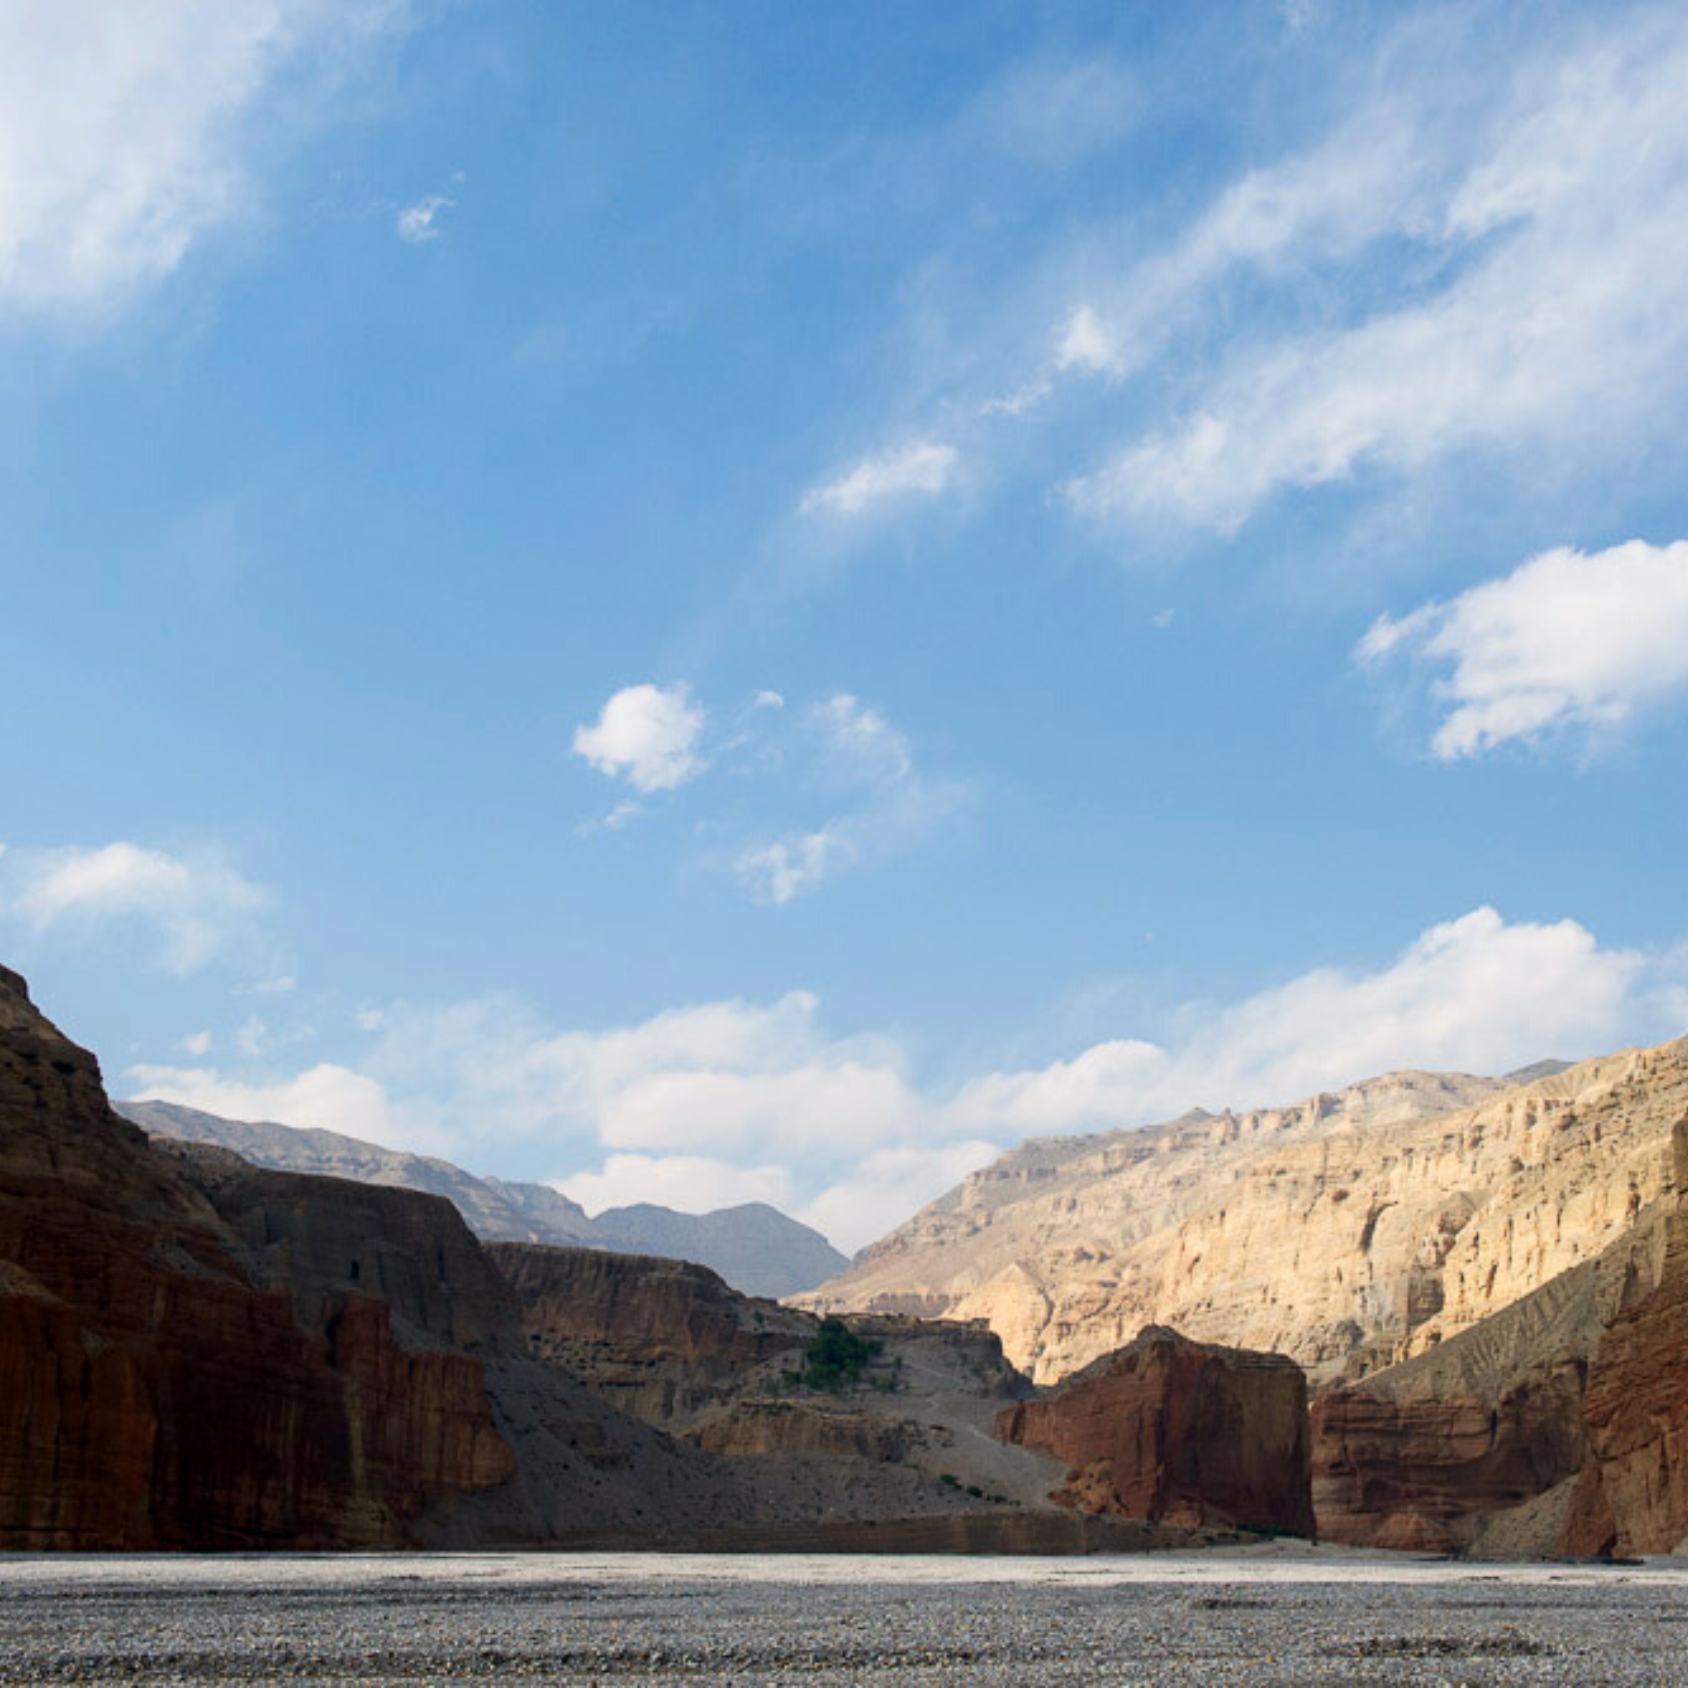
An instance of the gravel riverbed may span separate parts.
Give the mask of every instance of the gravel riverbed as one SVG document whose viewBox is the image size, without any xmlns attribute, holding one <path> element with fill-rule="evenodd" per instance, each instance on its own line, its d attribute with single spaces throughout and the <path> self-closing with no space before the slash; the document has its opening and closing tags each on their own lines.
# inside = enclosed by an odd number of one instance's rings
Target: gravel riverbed
<svg viewBox="0 0 1688 1688">
<path fill-rule="evenodd" d="M 1666 1684 L 1688 1682 L 1688 1569 L 1670 1562 L 1632 1568 L 1454 1566 L 1272 1551 L 1060 1560 L 522 1555 L 227 1558 L 0 1558 L 0 1684 L 739 1683 L 927 1684 L 1260 1683 Z"/>
</svg>

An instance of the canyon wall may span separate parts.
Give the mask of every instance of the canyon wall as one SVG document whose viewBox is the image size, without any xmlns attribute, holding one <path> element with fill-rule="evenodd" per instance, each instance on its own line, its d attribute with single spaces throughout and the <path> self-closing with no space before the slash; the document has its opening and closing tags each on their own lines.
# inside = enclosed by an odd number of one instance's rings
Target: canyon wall
<svg viewBox="0 0 1688 1688">
<path fill-rule="evenodd" d="M 1559 1548 L 1571 1556 L 1678 1552 L 1688 1537 L 1688 1118 L 1686 1114 L 1676 1128 L 1674 1143 L 1678 1196 L 1664 1223 L 1662 1262 L 1651 1283 L 1637 1280 L 1601 1337 L 1589 1368 L 1583 1415 L 1588 1455 L 1570 1499 Z"/>
<path fill-rule="evenodd" d="M 620 1409 L 654 1424 L 669 1425 L 689 1414 L 752 1369 L 779 1354 L 801 1348 L 813 1336 L 814 1319 L 734 1292 L 714 1271 L 687 1262 L 582 1249 L 495 1242 L 487 1247 L 488 1256 L 514 1290 L 530 1351 L 577 1376 Z"/>
<path fill-rule="evenodd" d="M 1244 1526 L 1310 1536 L 1315 1532 L 1310 1480 L 1306 1377 L 1285 1357 L 1195 1343 L 1166 1328 L 1149 1327 L 1124 1348 L 1094 1363 L 1050 1393 L 1007 1409 L 997 1422 L 1003 1440 L 1047 1452 L 1070 1467 L 1060 1502 L 1083 1512 L 1191 1526 Z"/>
<path fill-rule="evenodd" d="M 468 1355 L 406 1350 L 394 1339 L 386 1303 L 353 1296 L 302 1322 L 288 1290 L 250 1272 L 239 1241 L 204 1190 L 108 1107 L 94 1057 L 70 1043 L 35 1010 L 20 977 L 0 968 L 0 1545 L 13 1549 L 396 1545 L 430 1504 L 501 1482 L 514 1467 L 480 1386 L 480 1363 Z"/>
<path fill-rule="evenodd" d="M 1164 1128 L 1031 1142 L 974 1176 L 870 1250 L 850 1272 L 798 1301 L 809 1308 L 989 1319 L 1013 1361 L 1045 1383 L 1070 1373 L 1150 1324 L 1296 1358 L 1319 1383 L 1354 1378 L 1431 1349 L 1617 1241 L 1645 1206 L 1674 1191 L 1669 1130 L 1688 1104 L 1688 1040 L 1582 1063 L 1526 1084 L 1418 1072 L 1392 1075 L 1290 1108 L 1239 1115 L 1193 1115 Z"/>
</svg>

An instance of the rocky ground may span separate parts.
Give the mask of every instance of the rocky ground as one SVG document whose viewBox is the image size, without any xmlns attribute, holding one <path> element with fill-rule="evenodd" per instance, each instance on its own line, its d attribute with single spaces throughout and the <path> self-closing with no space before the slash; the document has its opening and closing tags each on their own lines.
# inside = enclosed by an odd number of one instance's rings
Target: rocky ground
<svg viewBox="0 0 1688 1688">
<path fill-rule="evenodd" d="M 1168 1683 L 1666 1683 L 1688 1676 L 1688 1568 L 1474 1567 L 1371 1559 L 1341 1552 L 1279 1546 L 1241 1553 L 1067 1560 L 728 1558 L 577 1555 L 201 1559 L 0 1559 L 0 1684 L 125 1683 L 159 1684 L 540 1682 L 1013 1684 Z"/>
</svg>

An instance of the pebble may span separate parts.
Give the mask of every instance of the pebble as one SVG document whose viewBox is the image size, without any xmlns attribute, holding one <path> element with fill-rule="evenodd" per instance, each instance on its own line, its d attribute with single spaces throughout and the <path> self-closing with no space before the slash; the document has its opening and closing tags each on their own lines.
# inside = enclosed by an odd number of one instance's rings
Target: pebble
<svg viewBox="0 0 1688 1688">
<path fill-rule="evenodd" d="M 404 1556 L 233 1562 L 226 1577 L 209 1561 L 0 1561 L 0 1684 L 298 1685 L 494 1683 L 697 1684 L 976 1684 L 986 1688 L 1074 1684 L 1642 1684 L 1688 1681 L 1688 1581 L 1588 1575 L 1558 1581 L 1493 1572 L 1466 1580 L 1393 1580 L 1375 1575 L 1282 1581 L 1250 1574 L 1157 1581 L 1152 1569 L 1121 1583 L 1068 1570 L 968 1582 L 965 1571 L 933 1581 L 929 1562 L 913 1562 L 905 1581 L 883 1560 L 855 1581 L 832 1573 L 807 1583 L 788 1566 L 763 1577 L 754 1560 L 690 1572 L 684 1563 L 653 1574 L 600 1557 L 585 1564 L 530 1554 L 508 1578 L 464 1555 L 443 1566 Z"/>
</svg>

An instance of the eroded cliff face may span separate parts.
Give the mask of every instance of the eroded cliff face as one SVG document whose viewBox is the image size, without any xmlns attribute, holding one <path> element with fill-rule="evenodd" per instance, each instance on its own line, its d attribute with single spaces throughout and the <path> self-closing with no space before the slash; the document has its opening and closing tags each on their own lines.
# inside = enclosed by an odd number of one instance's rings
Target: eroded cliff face
<svg viewBox="0 0 1688 1688">
<path fill-rule="evenodd" d="M 1460 1395 L 1394 1401 L 1358 1390 L 1332 1389 L 1321 1395 L 1312 1409 L 1313 1492 L 1321 1539 L 1368 1547 L 1446 1552 L 1467 1548 L 1489 1515 L 1516 1508 L 1550 1491 L 1580 1470 L 1586 1450 L 1581 1424 L 1584 1366 L 1569 1359 L 1533 1370 L 1495 1404 Z"/>
<path fill-rule="evenodd" d="M 1524 1086 L 1452 1075 L 1395 1074 L 1282 1111 L 1189 1117 L 1164 1128 L 1031 1143 L 978 1174 L 886 1239 L 849 1273 L 800 1300 L 807 1307 L 988 1318 L 1013 1361 L 1045 1383 L 1070 1373 L 1150 1323 L 1171 1325 L 1194 1337 L 1290 1354 L 1321 1382 L 1360 1375 L 1430 1349 L 1609 1246 L 1647 1205 L 1673 1190 L 1669 1129 L 1688 1103 L 1688 1040 L 1590 1061 Z"/>
<path fill-rule="evenodd" d="M 1627 1555 L 1671 1552 L 1688 1539 L 1688 1197 L 1679 1197 L 1666 1221 L 1663 1264 L 1653 1287 L 1631 1296 L 1604 1332 L 1590 1368 L 1583 1408 L 1588 1457 L 1572 1494 L 1559 1546 L 1567 1556 Z M 1688 1118 L 1678 1123 L 1675 1141 L 1678 1185 L 1688 1191 Z"/>
<path fill-rule="evenodd" d="M 1572 1483 L 1589 1456 L 1584 1420 L 1586 1379 L 1605 1329 L 1623 1308 L 1652 1290 L 1663 1268 L 1670 1198 L 1642 1211 L 1634 1225 L 1598 1257 L 1568 1270 L 1499 1312 L 1411 1360 L 1320 1394 L 1312 1409 L 1314 1499 L 1322 1538 L 1354 1545 L 1536 1557 L 1554 1552 Z"/>
<path fill-rule="evenodd" d="M 564 1368 L 622 1410 L 656 1425 L 672 1426 L 762 1362 L 806 1344 L 815 1321 L 735 1292 L 709 1268 L 679 1261 L 582 1249 L 496 1242 L 487 1253 L 514 1291 L 531 1352 Z"/>
<path fill-rule="evenodd" d="M 287 1288 L 259 1282 L 242 1261 L 242 1246 L 208 1194 L 108 1108 L 94 1057 L 72 1045 L 35 1010 L 19 977 L 0 968 L 0 1545 L 10 1549 L 392 1545 L 408 1541 L 410 1526 L 430 1505 L 504 1480 L 514 1462 L 494 1427 L 476 1359 L 463 1354 L 408 1352 L 393 1339 L 386 1303 L 358 1296 L 319 1302 L 317 1318 L 301 1321 Z"/>
<path fill-rule="evenodd" d="M 1244 1525 L 1311 1536 L 1315 1527 L 1310 1484 L 1306 1378 L 1287 1357 L 1198 1344 L 1164 1328 L 1149 1327 L 1128 1346 L 1102 1359 L 1046 1396 L 1011 1407 L 998 1418 L 997 1431 L 1004 1440 L 1052 1454 L 1070 1467 L 1059 1501 L 1082 1512 L 1189 1526 Z"/>
</svg>

